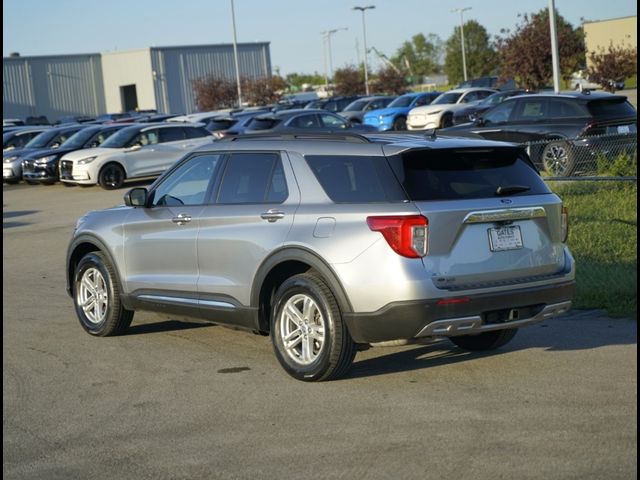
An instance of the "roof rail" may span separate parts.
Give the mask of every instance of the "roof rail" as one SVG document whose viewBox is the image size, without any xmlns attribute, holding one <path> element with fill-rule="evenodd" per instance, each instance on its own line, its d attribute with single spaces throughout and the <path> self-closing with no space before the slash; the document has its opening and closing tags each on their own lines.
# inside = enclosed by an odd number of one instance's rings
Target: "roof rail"
<svg viewBox="0 0 640 480">
<path fill-rule="evenodd" d="M 344 141 L 360 143 L 373 143 L 368 138 L 362 135 L 354 133 L 332 132 L 320 132 L 316 133 L 276 133 L 254 134 L 243 134 L 231 137 L 225 137 L 221 141 L 230 141 L 261 140 L 319 140 L 340 141 Z"/>
</svg>

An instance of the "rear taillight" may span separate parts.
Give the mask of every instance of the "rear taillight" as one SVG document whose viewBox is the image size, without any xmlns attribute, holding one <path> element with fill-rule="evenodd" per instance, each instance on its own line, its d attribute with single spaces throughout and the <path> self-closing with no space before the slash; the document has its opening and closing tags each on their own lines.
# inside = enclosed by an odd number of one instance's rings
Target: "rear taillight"
<svg viewBox="0 0 640 480">
<path fill-rule="evenodd" d="M 567 242 L 569 231 L 569 222 L 568 211 L 567 207 L 563 206 L 561 212 L 561 226 L 562 242 L 565 243 Z"/>
<path fill-rule="evenodd" d="M 428 251 L 428 219 L 421 215 L 414 215 L 410 216 L 373 216 L 367 217 L 367 224 L 372 231 L 380 232 L 393 250 L 400 255 L 410 258 L 416 258 L 425 256 Z"/>
<path fill-rule="evenodd" d="M 603 135 L 607 133 L 605 127 L 601 126 L 596 122 L 591 122 L 585 127 L 580 136 L 594 136 Z"/>
</svg>

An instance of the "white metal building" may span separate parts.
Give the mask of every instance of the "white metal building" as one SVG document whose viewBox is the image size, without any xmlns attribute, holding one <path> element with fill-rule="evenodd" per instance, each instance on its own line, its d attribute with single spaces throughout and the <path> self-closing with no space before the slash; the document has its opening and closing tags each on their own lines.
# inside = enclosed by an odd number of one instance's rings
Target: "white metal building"
<svg viewBox="0 0 640 480">
<path fill-rule="evenodd" d="M 192 113 L 195 109 L 195 98 L 192 86 L 193 80 L 210 74 L 235 79 L 235 66 L 232 44 L 169 47 L 155 47 L 97 54 L 32 57 L 3 57 L 3 117 L 22 118 L 32 115 L 46 115 L 51 121 L 66 115 L 95 115 L 139 109 L 154 109 L 159 112 L 176 113 Z M 255 78 L 271 75 L 271 66 L 269 42 L 238 43 L 240 75 Z"/>
</svg>

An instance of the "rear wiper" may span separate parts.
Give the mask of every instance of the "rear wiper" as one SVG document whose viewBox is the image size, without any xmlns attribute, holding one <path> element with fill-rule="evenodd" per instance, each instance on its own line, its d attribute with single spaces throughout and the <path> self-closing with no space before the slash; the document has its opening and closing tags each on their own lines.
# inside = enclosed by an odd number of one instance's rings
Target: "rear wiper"
<svg viewBox="0 0 640 480">
<path fill-rule="evenodd" d="M 500 186 L 496 189 L 495 194 L 498 195 L 507 195 L 524 192 L 528 191 L 532 187 L 520 185 L 509 185 L 507 186 Z"/>
</svg>

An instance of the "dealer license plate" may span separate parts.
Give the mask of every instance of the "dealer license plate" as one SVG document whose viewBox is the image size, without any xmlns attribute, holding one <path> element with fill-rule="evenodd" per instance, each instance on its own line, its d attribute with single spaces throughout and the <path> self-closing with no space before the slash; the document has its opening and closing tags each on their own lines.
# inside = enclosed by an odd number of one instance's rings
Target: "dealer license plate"
<svg viewBox="0 0 640 480">
<path fill-rule="evenodd" d="M 503 226 L 505 227 L 493 228 L 488 229 L 489 237 L 489 241 L 491 252 L 519 249 L 523 247 L 521 231 L 519 226 Z"/>
<path fill-rule="evenodd" d="M 622 134 L 626 134 L 630 133 L 630 127 L 627 125 L 621 125 L 617 127 L 618 133 Z"/>
</svg>

